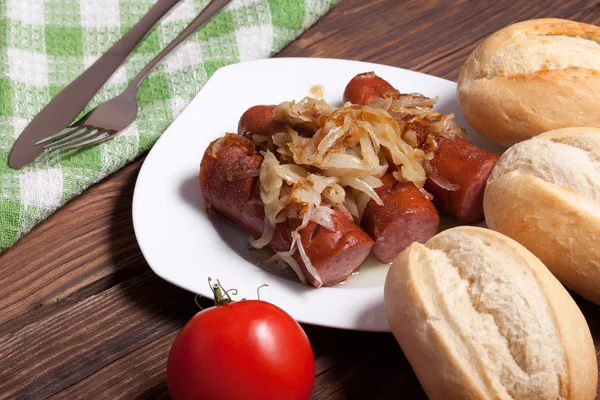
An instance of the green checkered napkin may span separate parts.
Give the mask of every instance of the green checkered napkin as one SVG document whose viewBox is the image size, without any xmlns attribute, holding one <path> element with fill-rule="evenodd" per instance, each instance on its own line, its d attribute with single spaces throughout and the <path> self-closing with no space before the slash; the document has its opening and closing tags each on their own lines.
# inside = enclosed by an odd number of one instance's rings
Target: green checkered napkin
<svg viewBox="0 0 600 400">
<path fill-rule="evenodd" d="M 73 154 L 45 154 L 23 170 L 13 170 L 8 165 L 9 152 L 15 140 L 29 122 L 56 94 L 89 66 L 142 17 L 155 0 L 0 0 L 0 253 L 58 208 L 90 186 L 133 160 L 149 149 L 163 132 L 191 100 L 215 70 L 222 66 L 246 60 L 266 58 L 275 54 L 335 5 L 340 0 L 234 0 L 224 12 L 199 31 L 171 55 L 147 78 L 138 91 L 140 110 L 136 122 L 118 137 L 101 145 Z M 85 112 L 121 92 L 130 80 L 198 14 L 209 0 L 183 0 L 161 21 L 91 102 Z"/>
</svg>

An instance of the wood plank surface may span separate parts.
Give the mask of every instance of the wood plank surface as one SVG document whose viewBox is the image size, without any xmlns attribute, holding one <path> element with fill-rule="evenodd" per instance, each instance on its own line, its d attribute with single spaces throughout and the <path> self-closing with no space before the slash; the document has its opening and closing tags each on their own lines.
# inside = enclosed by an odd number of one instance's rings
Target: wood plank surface
<svg viewBox="0 0 600 400">
<path fill-rule="evenodd" d="M 171 343 L 178 330 L 197 311 L 191 294 L 162 281 L 151 272 L 137 246 L 131 219 L 132 193 L 142 158 L 88 190 L 41 224 L 0 257 L 0 399 L 168 398 L 165 381 L 166 357 Z M 398 66 L 454 80 L 467 55 L 488 35 L 510 23 L 538 17 L 559 17 L 600 24 L 600 2 L 567 0 L 553 1 L 341 0 L 340 5 L 284 50 L 279 57 L 303 56 L 355 59 Z M 426 399 L 409 365 L 391 334 L 352 332 L 304 325 L 314 348 L 317 365 L 317 375 L 313 399 Z M 575 296 L 589 323 L 595 339 L 596 349 L 600 351 L 600 308 Z"/>
</svg>

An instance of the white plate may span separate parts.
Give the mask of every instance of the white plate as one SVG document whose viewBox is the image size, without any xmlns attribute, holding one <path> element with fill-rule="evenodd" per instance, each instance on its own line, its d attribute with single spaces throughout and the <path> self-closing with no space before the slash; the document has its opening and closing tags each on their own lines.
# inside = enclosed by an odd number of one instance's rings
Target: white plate
<svg viewBox="0 0 600 400">
<path fill-rule="evenodd" d="M 146 158 L 137 180 L 133 202 L 133 221 L 138 243 L 148 263 L 157 275 L 174 284 L 193 292 L 210 297 L 207 277 L 218 278 L 225 287 L 238 289 L 241 297 L 251 298 L 256 296 L 256 288 L 265 282 L 270 286 L 261 290 L 261 298 L 280 306 L 300 322 L 338 328 L 371 331 L 389 331 L 382 302 L 386 266 L 364 268 L 343 286 L 316 289 L 302 285 L 280 273 L 276 275 L 260 267 L 256 257 L 247 251 L 247 233 L 219 217 L 209 219 L 205 211 L 198 184 L 199 165 L 204 152 L 210 142 L 228 132 L 236 132 L 239 118 L 246 109 L 256 104 L 274 104 L 293 99 L 299 100 L 308 95 L 312 85 L 321 84 L 325 85 L 325 100 L 339 106 L 345 85 L 352 77 L 361 72 L 374 71 L 403 92 L 418 92 L 430 97 L 439 96 L 440 100 L 435 109 L 445 113 L 455 113 L 458 124 L 468 130 L 475 144 L 498 152 L 502 151 L 474 133 L 462 118 L 456 99 L 456 84 L 447 80 L 393 67 L 346 60 L 278 58 L 231 65 L 218 70 L 189 105 L 160 138 Z"/>
</svg>

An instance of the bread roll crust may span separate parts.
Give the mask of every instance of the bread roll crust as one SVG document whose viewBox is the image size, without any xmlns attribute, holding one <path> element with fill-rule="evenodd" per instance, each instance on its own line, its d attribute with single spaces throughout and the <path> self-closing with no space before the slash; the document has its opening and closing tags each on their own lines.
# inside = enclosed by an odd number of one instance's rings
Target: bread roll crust
<svg viewBox="0 0 600 400">
<path fill-rule="evenodd" d="M 566 290 L 537 258 L 522 246 L 508 237 L 487 229 L 472 227 L 458 227 L 440 233 L 425 244 L 413 243 L 392 264 L 385 283 L 384 300 L 391 329 L 430 399 L 571 399 L 586 400 L 595 398 L 597 379 L 597 366 L 593 341 L 584 316 Z"/>
<path fill-rule="evenodd" d="M 597 95 L 597 89 L 600 85 L 600 27 L 588 24 L 559 19 L 538 19 L 515 24 L 498 31 L 483 42 L 468 58 L 460 73 L 457 92 L 459 104 L 468 122 L 479 132 L 497 143 L 508 146 L 552 129 L 576 126 L 600 126 L 600 99 Z"/>
<path fill-rule="evenodd" d="M 484 195 L 484 213 L 488 227 L 513 238 L 539 257 L 555 276 L 564 284 L 590 301 L 600 305 L 600 128 L 569 128 L 546 132 L 528 141 L 520 143 L 509 149 L 500 159 L 488 181 Z"/>
</svg>

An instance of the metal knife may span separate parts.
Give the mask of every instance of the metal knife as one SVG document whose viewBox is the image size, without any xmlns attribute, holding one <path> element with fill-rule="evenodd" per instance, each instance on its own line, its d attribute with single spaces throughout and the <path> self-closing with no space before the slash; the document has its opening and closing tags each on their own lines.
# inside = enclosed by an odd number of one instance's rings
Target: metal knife
<svg viewBox="0 0 600 400">
<path fill-rule="evenodd" d="M 108 80 L 152 28 L 179 0 L 158 0 L 156 4 L 147 12 L 141 20 L 92 65 L 54 97 L 36 116 L 22 132 L 13 146 L 9 158 L 9 165 L 15 169 L 19 169 L 31 162 L 43 152 L 43 146 L 34 146 L 37 142 L 68 127 L 94 96 Z"/>
</svg>

